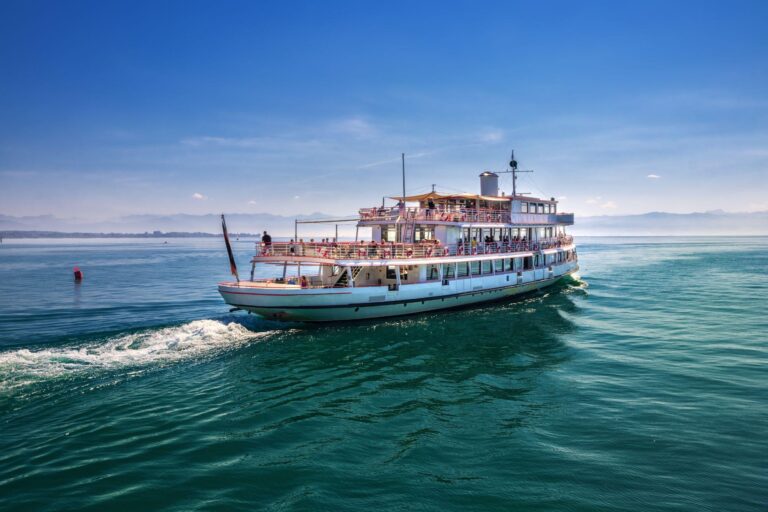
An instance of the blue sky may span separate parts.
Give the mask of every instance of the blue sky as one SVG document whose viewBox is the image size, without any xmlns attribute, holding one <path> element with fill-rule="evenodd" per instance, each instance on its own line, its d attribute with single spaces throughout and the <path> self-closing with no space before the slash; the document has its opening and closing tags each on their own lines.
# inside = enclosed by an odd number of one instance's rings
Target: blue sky
<svg viewBox="0 0 768 512">
<path fill-rule="evenodd" d="M 43 2 L 6 0 L 0 4 L 0 213 L 101 219 L 136 213 L 268 212 L 287 215 L 318 211 L 345 215 L 400 191 L 400 152 L 407 153 L 408 192 L 427 191 L 434 182 L 440 191 L 477 191 L 480 170 L 502 170 L 513 147 L 522 166 L 537 172 L 520 180 L 523 191 L 562 198 L 562 208 L 581 215 L 637 213 L 649 211 L 768 210 L 768 2 L 189 2 Z"/>
</svg>

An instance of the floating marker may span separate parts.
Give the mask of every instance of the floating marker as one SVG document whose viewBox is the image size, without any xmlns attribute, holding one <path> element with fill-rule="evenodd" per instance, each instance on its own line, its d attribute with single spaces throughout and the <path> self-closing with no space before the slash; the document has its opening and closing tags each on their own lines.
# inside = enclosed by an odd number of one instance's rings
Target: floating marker
<svg viewBox="0 0 768 512">
<path fill-rule="evenodd" d="M 74 267 L 73 271 L 74 273 L 74 280 L 77 282 L 82 281 L 83 277 L 83 272 L 78 268 L 80 267 Z"/>
</svg>

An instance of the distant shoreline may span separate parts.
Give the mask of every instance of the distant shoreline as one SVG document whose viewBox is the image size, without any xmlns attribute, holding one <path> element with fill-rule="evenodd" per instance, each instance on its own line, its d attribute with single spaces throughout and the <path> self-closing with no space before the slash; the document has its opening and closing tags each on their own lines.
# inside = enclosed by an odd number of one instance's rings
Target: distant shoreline
<svg viewBox="0 0 768 512">
<path fill-rule="evenodd" d="M 163 239 L 168 238 L 219 238 L 223 236 L 220 232 L 216 234 L 201 232 L 159 232 L 159 231 L 140 233 L 108 233 L 74 232 L 38 231 L 0 231 L 0 238 L 7 239 L 27 239 L 50 238 L 159 238 Z M 256 237 L 260 235 L 248 233 L 230 233 L 230 238 L 249 237 Z"/>
</svg>

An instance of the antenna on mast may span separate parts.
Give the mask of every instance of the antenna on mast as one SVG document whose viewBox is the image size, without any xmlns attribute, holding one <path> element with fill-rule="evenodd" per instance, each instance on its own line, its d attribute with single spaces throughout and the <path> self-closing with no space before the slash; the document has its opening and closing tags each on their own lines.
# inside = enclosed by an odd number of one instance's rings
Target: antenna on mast
<svg viewBox="0 0 768 512">
<path fill-rule="evenodd" d="M 511 153 L 509 165 L 510 169 L 509 171 L 501 171 L 504 173 L 512 173 L 512 186 L 513 188 L 512 193 L 512 197 L 515 197 L 517 195 L 516 188 L 516 181 L 518 177 L 517 174 L 520 173 L 530 173 L 534 170 L 518 170 L 518 163 L 514 156 L 514 150 L 512 150 Z"/>
</svg>

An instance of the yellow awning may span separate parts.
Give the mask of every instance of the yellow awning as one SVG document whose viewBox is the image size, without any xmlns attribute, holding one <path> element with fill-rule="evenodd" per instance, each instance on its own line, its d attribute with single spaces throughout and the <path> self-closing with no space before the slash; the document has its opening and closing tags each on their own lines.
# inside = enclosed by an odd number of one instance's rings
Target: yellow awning
<svg viewBox="0 0 768 512">
<path fill-rule="evenodd" d="M 497 201 L 497 202 L 510 201 L 511 197 L 509 196 L 485 196 L 474 194 L 463 193 L 449 194 L 442 194 L 435 192 L 430 192 L 424 194 L 409 196 L 391 196 L 390 199 L 408 202 L 416 202 L 427 201 L 430 199 L 436 200 L 441 199 L 457 199 L 474 200 Z"/>
</svg>

